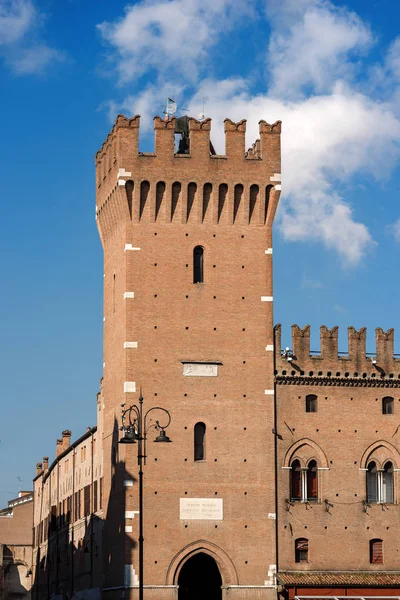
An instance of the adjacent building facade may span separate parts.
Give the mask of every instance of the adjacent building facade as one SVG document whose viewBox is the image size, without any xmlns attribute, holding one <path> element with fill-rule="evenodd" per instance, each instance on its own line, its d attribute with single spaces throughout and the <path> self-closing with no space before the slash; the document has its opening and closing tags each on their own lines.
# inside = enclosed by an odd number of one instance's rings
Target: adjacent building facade
<svg viewBox="0 0 400 600">
<path fill-rule="evenodd" d="M 399 505 L 400 429 L 400 360 L 394 358 L 394 332 L 376 329 L 376 352 L 368 357 L 366 353 L 366 329 L 348 328 L 348 355 L 338 354 L 338 328 L 320 328 L 320 352 L 310 353 L 310 326 L 301 329 L 296 324 L 292 328 L 292 350 L 277 354 L 276 365 L 278 494 L 277 527 L 279 550 L 279 583 L 290 599 L 296 596 L 391 596 L 400 594 L 400 509 Z M 280 326 L 276 330 L 276 347 L 280 348 Z"/>
<path fill-rule="evenodd" d="M 0 600 L 24 599 L 29 600 L 31 596 L 30 592 L 32 577 L 31 565 L 32 559 L 32 541 L 33 497 L 32 492 L 20 492 L 18 497 L 8 502 L 7 508 L 0 510 Z"/>
<path fill-rule="evenodd" d="M 400 596 L 400 573 L 397 543 L 399 521 L 397 411 L 395 392 L 400 383 L 393 354 L 393 332 L 377 331 L 377 352 L 372 361 L 366 354 L 365 331 L 349 330 L 349 356 L 338 356 L 337 330 L 321 329 L 321 353 L 310 353 L 310 330 L 293 327 L 293 347 L 281 353 L 280 328 L 273 325 L 272 228 L 280 194 L 280 123 L 259 122 L 260 138 L 245 152 L 246 122 L 225 121 L 225 155 L 216 155 L 210 139 L 211 120 L 154 118 L 155 153 L 139 152 L 140 117 L 119 117 L 96 157 L 96 219 L 104 251 L 104 371 L 97 403 L 98 425 L 72 444 L 68 430 L 57 443 L 56 461 L 39 463 L 34 484 L 34 592 L 37 598 L 138 598 L 139 524 L 137 446 L 121 443 L 121 413 L 143 394 L 148 427 L 144 478 L 145 600 L 251 600 L 301 596 L 351 595 Z M 172 444 L 151 443 L 164 426 Z M 169 423 L 157 406 L 170 411 Z"/>
</svg>

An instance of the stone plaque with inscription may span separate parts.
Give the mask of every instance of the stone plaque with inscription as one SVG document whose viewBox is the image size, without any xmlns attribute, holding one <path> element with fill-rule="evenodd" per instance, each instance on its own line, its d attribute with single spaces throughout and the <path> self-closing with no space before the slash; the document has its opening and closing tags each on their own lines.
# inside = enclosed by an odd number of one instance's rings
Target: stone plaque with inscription
<svg viewBox="0 0 400 600">
<path fill-rule="evenodd" d="M 204 363 L 183 363 L 183 376 L 195 376 L 210 377 L 214 377 L 218 375 L 218 364 Z"/>
<path fill-rule="evenodd" d="M 180 520 L 223 520 L 223 500 L 219 498 L 180 498 Z"/>
</svg>

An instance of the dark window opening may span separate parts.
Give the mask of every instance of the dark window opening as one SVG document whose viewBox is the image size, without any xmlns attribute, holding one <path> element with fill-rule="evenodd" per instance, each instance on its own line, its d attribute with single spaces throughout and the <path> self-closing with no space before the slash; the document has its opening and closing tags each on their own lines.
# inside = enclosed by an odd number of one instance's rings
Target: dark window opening
<svg viewBox="0 0 400 600">
<path fill-rule="evenodd" d="M 306 412 L 313 413 L 317 412 L 317 396 L 312 394 L 306 396 Z"/>
<path fill-rule="evenodd" d="M 291 500 L 298 501 L 302 501 L 302 486 L 301 467 L 300 463 L 297 459 L 292 463 L 291 474 Z"/>
<path fill-rule="evenodd" d="M 383 564 L 383 541 L 380 539 L 373 539 L 371 540 L 370 541 L 370 563 L 373 564 Z"/>
<path fill-rule="evenodd" d="M 317 464 L 315 460 L 311 460 L 308 466 L 307 473 L 307 501 L 316 501 L 318 498 L 318 479 L 317 475 L 318 471 Z"/>
<path fill-rule="evenodd" d="M 367 485 L 367 502 L 374 503 L 378 502 L 378 474 L 376 464 L 375 462 L 371 462 L 368 464 L 367 477 L 366 481 Z"/>
<path fill-rule="evenodd" d="M 195 424 L 194 431 L 194 460 L 196 461 L 205 460 L 205 439 L 206 425 L 201 422 Z"/>
<path fill-rule="evenodd" d="M 393 414 L 394 412 L 394 403 L 393 398 L 389 397 L 386 397 L 382 399 L 382 414 Z"/>
<path fill-rule="evenodd" d="M 195 246 L 193 253 L 193 283 L 204 283 L 204 249 L 200 246 Z"/>
<path fill-rule="evenodd" d="M 393 484 L 393 466 L 391 462 L 387 462 L 385 465 L 383 470 L 381 474 L 382 483 L 381 498 L 381 502 L 386 503 L 394 503 Z"/>
<path fill-rule="evenodd" d="M 308 562 L 308 540 L 304 538 L 300 538 L 295 541 L 295 562 L 298 563 L 304 562 Z"/>
</svg>

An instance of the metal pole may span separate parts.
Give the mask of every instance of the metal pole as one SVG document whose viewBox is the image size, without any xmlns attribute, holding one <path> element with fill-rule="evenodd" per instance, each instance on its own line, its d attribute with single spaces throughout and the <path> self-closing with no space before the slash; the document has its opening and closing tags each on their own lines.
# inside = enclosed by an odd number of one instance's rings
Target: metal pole
<svg viewBox="0 0 400 600">
<path fill-rule="evenodd" d="M 138 445 L 139 484 L 139 600 L 143 600 L 143 589 L 144 583 L 143 579 L 144 575 L 144 547 L 143 524 L 143 436 L 146 435 L 143 426 L 143 413 L 142 409 L 143 405 L 143 398 L 140 392 L 139 403 L 139 430 L 138 432 L 140 437 Z"/>
</svg>

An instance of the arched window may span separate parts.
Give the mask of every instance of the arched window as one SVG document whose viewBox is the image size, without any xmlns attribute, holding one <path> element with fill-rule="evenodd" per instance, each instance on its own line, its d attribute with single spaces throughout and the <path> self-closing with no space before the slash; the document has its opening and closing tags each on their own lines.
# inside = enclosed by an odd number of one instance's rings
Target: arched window
<svg viewBox="0 0 400 600">
<path fill-rule="evenodd" d="M 394 503 L 393 486 L 393 465 L 391 462 L 387 462 L 384 466 L 384 470 L 380 473 L 382 482 L 381 485 L 381 502 L 386 503 Z"/>
<path fill-rule="evenodd" d="M 308 465 L 307 472 L 307 501 L 318 501 L 318 476 L 317 478 L 318 470 L 316 460 L 312 460 Z"/>
<path fill-rule="evenodd" d="M 193 253 L 193 283 L 203 283 L 204 279 L 204 249 L 200 246 L 195 246 Z"/>
<path fill-rule="evenodd" d="M 302 501 L 302 479 L 301 466 L 299 460 L 294 460 L 291 466 L 291 501 Z"/>
<path fill-rule="evenodd" d="M 295 540 L 295 562 L 298 563 L 304 562 L 308 562 L 308 539 L 304 538 L 300 538 Z"/>
<path fill-rule="evenodd" d="M 382 414 L 393 414 L 394 412 L 394 402 L 392 397 L 384 397 L 382 400 Z"/>
<path fill-rule="evenodd" d="M 370 541 L 370 563 L 373 564 L 383 564 L 383 541 L 380 539 L 373 539 L 371 540 Z"/>
<path fill-rule="evenodd" d="M 317 396 L 313 394 L 306 396 L 306 412 L 313 413 L 317 412 Z"/>
<path fill-rule="evenodd" d="M 367 469 L 367 502 L 372 503 L 376 503 L 378 500 L 378 474 L 376 464 L 375 462 L 369 462 Z"/>
<path fill-rule="evenodd" d="M 318 466 L 316 460 L 311 460 L 306 468 L 302 468 L 299 460 L 295 459 L 291 466 L 291 501 L 314 502 L 318 501 Z"/>
<path fill-rule="evenodd" d="M 196 461 L 205 460 L 205 441 L 206 425 L 201 422 L 197 422 L 194 428 L 194 460 Z"/>
</svg>

